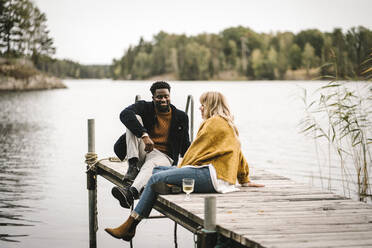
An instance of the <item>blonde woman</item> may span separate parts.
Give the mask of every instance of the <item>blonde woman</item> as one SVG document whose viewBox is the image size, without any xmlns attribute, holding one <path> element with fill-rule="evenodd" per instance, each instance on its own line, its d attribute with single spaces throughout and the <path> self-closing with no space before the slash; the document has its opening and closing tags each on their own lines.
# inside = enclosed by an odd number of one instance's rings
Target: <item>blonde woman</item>
<svg viewBox="0 0 372 248">
<path fill-rule="evenodd" d="M 195 139 L 185 154 L 181 163 L 177 167 L 156 167 L 141 196 L 137 205 L 129 217 L 123 224 L 116 228 L 107 228 L 104 230 L 114 237 L 129 241 L 134 237 L 136 228 L 141 219 L 149 216 L 155 202 L 156 198 L 159 193 L 168 193 L 172 192 L 172 186 L 181 187 L 183 178 L 193 178 L 195 181 L 194 188 L 194 192 L 199 193 L 226 193 L 238 190 L 235 186 L 237 180 L 242 186 L 253 187 L 262 187 L 263 185 L 252 183 L 249 179 L 249 168 L 241 150 L 238 131 L 233 121 L 233 118 L 224 96 L 218 92 L 206 92 L 200 96 L 200 109 L 203 120 Z"/>
</svg>

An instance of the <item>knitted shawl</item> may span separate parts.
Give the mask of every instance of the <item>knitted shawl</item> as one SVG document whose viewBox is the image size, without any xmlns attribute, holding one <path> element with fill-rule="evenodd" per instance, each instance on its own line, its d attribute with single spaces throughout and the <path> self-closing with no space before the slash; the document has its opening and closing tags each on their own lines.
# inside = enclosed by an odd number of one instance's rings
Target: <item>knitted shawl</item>
<svg viewBox="0 0 372 248">
<path fill-rule="evenodd" d="M 197 166 L 211 164 L 214 166 L 217 174 L 217 178 L 228 182 L 231 184 L 235 184 L 237 179 L 240 184 L 249 182 L 249 169 L 248 164 L 242 153 L 240 146 L 240 143 L 235 134 L 233 129 L 223 117 L 216 115 L 204 121 L 199 129 L 196 137 L 185 154 L 181 163 L 178 167 L 189 165 Z"/>
</svg>

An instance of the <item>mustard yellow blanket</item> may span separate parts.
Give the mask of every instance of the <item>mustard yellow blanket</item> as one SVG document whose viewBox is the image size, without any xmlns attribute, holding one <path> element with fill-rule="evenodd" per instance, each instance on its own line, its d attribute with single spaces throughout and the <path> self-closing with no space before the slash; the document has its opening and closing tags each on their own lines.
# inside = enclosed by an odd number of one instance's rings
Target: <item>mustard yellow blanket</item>
<svg viewBox="0 0 372 248">
<path fill-rule="evenodd" d="M 225 119 L 219 116 L 214 116 L 203 122 L 199 129 L 196 137 L 185 154 L 181 163 L 178 167 L 189 165 L 199 166 L 201 165 L 212 164 L 216 170 L 218 179 L 222 179 L 232 184 L 235 184 L 237 179 L 240 184 L 249 182 L 249 169 L 248 164 L 241 151 L 239 140 L 235 136 L 233 128 L 228 123 Z"/>
</svg>

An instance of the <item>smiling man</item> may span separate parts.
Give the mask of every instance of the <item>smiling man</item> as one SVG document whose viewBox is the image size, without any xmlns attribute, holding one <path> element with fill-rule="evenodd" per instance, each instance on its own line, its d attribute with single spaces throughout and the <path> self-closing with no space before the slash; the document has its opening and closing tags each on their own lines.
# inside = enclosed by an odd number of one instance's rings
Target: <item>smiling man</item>
<svg viewBox="0 0 372 248">
<path fill-rule="evenodd" d="M 129 186 L 125 188 L 117 187 L 113 187 L 112 192 L 113 196 L 119 200 L 121 206 L 128 209 L 138 197 L 140 192 L 146 184 L 152 173 L 153 168 L 157 166 L 166 166 L 177 165 L 179 155 L 183 156 L 190 144 L 188 129 L 188 118 L 185 112 L 179 110 L 170 103 L 170 85 L 163 81 L 159 81 L 152 84 L 150 90 L 152 94 L 152 102 L 138 101 L 123 110 L 120 115 L 120 119 L 126 128 L 126 133 L 119 138 L 114 147 L 115 154 L 122 160 L 127 157 L 129 166 L 126 174 L 124 178 L 124 183 Z"/>
</svg>

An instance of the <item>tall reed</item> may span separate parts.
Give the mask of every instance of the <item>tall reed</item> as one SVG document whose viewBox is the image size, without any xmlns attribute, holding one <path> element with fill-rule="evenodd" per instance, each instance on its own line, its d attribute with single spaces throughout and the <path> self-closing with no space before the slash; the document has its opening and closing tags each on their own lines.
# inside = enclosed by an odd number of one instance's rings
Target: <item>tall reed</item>
<svg viewBox="0 0 372 248">
<path fill-rule="evenodd" d="M 331 180 L 331 171 L 333 150 L 336 151 L 341 171 L 344 194 L 347 189 L 350 193 L 351 184 L 356 185 L 356 192 L 360 201 L 367 201 L 368 198 L 372 200 L 372 193 L 369 175 L 372 165 L 371 149 L 372 139 L 372 127 L 371 123 L 372 115 L 372 86 L 368 81 L 371 81 L 372 69 L 371 63 L 372 59 L 372 52 L 370 58 L 360 65 L 366 67 L 363 71 L 363 79 L 366 80 L 365 84 L 359 88 L 356 86 L 350 87 L 353 82 L 339 82 L 337 75 L 337 64 L 333 62 L 335 76 L 327 77 L 333 79 L 329 83 L 317 89 L 314 93 L 319 94 L 318 99 L 309 102 L 308 92 L 304 90 L 303 99 L 305 106 L 306 115 L 301 122 L 301 132 L 314 138 L 316 147 L 318 147 L 317 141 L 324 140 L 327 142 L 329 174 Z M 355 175 L 350 171 L 347 164 L 350 160 L 355 170 Z M 329 179 L 329 188 L 331 187 Z"/>
</svg>

